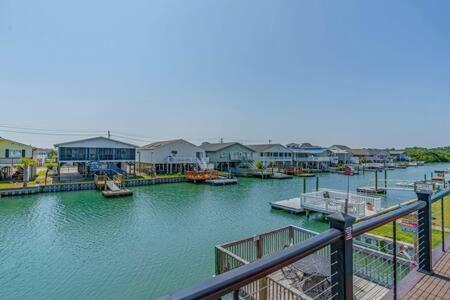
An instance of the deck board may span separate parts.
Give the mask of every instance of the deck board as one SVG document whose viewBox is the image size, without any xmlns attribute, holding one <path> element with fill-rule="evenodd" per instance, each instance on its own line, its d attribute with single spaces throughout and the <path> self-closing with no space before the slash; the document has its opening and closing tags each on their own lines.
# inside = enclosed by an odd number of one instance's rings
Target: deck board
<svg viewBox="0 0 450 300">
<path fill-rule="evenodd" d="M 435 274 L 431 275 L 425 275 L 413 289 L 408 293 L 404 299 L 431 299 L 450 300 L 450 252 L 446 252 L 443 256 L 437 263 L 433 269 Z"/>
</svg>

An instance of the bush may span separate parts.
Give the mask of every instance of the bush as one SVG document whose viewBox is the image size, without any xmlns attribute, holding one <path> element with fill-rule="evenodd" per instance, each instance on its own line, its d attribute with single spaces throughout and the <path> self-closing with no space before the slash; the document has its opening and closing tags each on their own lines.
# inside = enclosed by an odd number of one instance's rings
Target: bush
<svg viewBox="0 0 450 300">
<path fill-rule="evenodd" d="M 256 168 L 260 170 L 261 168 L 262 170 L 264 166 L 262 161 L 257 161 L 256 166 Z"/>
</svg>

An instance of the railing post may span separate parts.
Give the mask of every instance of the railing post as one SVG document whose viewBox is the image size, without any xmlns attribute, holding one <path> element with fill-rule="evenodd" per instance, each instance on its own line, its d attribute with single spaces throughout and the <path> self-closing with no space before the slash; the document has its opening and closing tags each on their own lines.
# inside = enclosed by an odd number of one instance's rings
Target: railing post
<svg viewBox="0 0 450 300">
<path fill-rule="evenodd" d="M 418 257 L 419 263 L 419 271 L 428 274 L 432 274 L 432 205 L 431 198 L 432 192 L 425 191 L 417 192 L 418 200 L 424 201 L 426 203 L 425 207 L 418 211 L 418 249 L 419 253 Z"/>
<path fill-rule="evenodd" d="M 396 223 L 395 219 L 392 223 L 393 227 L 393 299 L 396 300 L 397 298 L 397 233 L 396 235 L 397 231 Z"/>
<path fill-rule="evenodd" d="M 331 277 L 332 295 L 337 297 L 332 299 L 350 300 L 353 299 L 353 263 L 352 226 L 356 219 L 356 218 L 350 215 L 342 213 L 336 213 L 329 216 L 330 227 L 342 231 L 344 235 L 337 241 L 330 244 Z"/>
<path fill-rule="evenodd" d="M 446 229 L 445 225 L 444 202 L 445 197 L 444 196 L 441 200 L 441 227 L 442 233 L 441 231 L 442 237 L 442 252 L 445 252 L 446 247 L 445 246 L 445 229 Z"/>
<path fill-rule="evenodd" d="M 292 226 L 293 225 L 289 226 L 289 246 L 293 245 L 294 243 L 294 230 Z"/>
<path fill-rule="evenodd" d="M 259 280 L 259 297 L 258 299 L 264 300 L 268 299 L 268 295 L 267 290 L 268 286 L 267 285 L 267 277 L 264 277 Z M 262 237 L 260 236 L 258 236 L 255 242 L 256 242 L 256 251 L 257 259 L 259 259 L 263 257 L 263 246 L 264 248 Z"/>
<path fill-rule="evenodd" d="M 217 247 L 215 247 L 215 275 L 219 275 L 221 272 L 221 253 Z"/>
</svg>

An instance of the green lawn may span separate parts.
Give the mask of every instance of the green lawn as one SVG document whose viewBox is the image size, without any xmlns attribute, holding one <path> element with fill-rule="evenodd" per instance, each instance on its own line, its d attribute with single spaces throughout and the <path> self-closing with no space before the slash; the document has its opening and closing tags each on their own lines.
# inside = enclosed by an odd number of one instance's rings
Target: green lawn
<svg viewBox="0 0 450 300">
<path fill-rule="evenodd" d="M 433 220 L 433 225 L 436 225 L 441 226 L 442 223 L 441 218 L 441 200 L 438 201 L 434 203 L 433 204 L 432 210 Z M 450 197 L 446 197 L 444 201 L 444 223 L 446 227 L 450 227 Z"/>
<path fill-rule="evenodd" d="M 369 232 L 372 234 L 389 238 L 392 238 L 393 231 L 393 227 L 391 223 L 389 223 L 375 229 Z M 397 225 L 397 240 L 412 244 L 414 243 L 414 233 L 402 231 L 401 227 Z M 441 243 L 441 231 L 437 230 L 433 230 L 432 233 L 432 245 L 433 249 L 440 245 Z M 450 233 L 447 232 L 448 236 Z"/>
</svg>

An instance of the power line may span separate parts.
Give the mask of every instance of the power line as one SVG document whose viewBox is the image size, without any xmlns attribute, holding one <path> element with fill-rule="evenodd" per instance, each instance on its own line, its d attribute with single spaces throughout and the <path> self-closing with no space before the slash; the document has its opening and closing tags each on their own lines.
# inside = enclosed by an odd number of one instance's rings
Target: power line
<svg viewBox="0 0 450 300">
<path fill-rule="evenodd" d="M 92 133 L 105 132 L 105 130 L 101 130 L 97 129 L 98 130 L 78 129 L 57 129 L 40 127 L 24 125 L 18 125 L 20 126 L 5 124 L 0 124 L 0 127 L 4 128 L 8 128 L 18 130 L 16 129 L 23 130 L 41 131 L 58 132 L 71 132 L 71 133 L 75 132 Z"/>
<path fill-rule="evenodd" d="M 162 140 L 174 139 L 172 138 L 159 138 L 140 135 L 119 131 L 99 130 L 77 129 L 59 129 L 39 127 L 25 125 L 17 126 L 9 124 L 0 124 L 0 132 L 4 132 L 22 134 L 53 136 L 73 136 L 86 137 L 94 135 L 107 136 L 109 131 L 110 136 L 146 143 Z M 193 141 L 225 141 L 225 140 L 243 143 L 263 143 L 263 140 L 249 140 L 232 137 L 223 138 L 217 137 L 211 137 L 207 138 L 184 138 Z"/>
<path fill-rule="evenodd" d="M 92 136 L 92 134 L 87 134 L 65 133 L 53 133 L 47 132 L 49 133 L 41 132 L 26 131 L 8 130 L 0 129 L 0 132 L 18 133 L 25 134 L 40 135 L 59 136 Z"/>
</svg>

